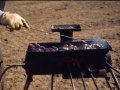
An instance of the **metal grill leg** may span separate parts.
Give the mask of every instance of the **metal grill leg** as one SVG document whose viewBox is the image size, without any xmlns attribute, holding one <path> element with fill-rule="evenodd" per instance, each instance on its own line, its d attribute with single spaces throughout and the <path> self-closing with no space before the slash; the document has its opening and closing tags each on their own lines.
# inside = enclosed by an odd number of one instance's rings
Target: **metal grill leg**
<svg viewBox="0 0 120 90">
<path fill-rule="evenodd" d="M 70 75 L 72 87 L 73 90 L 75 90 L 75 87 L 72 79 L 72 75 L 70 70 L 69 61 L 68 63 L 68 67 Z"/>
<path fill-rule="evenodd" d="M 111 90 L 112 90 L 112 88 L 108 80 L 110 79 L 106 78 L 105 78 L 108 85 L 110 89 Z"/>
<path fill-rule="evenodd" d="M 81 75 L 84 88 L 84 90 L 88 90 L 86 88 L 86 84 L 85 84 L 82 72 L 79 62 L 78 65 Z"/>
<path fill-rule="evenodd" d="M 116 85 L 118 89 L 119 90 L 120 90 L 120 86 L 116 77 L 114 73 L 110 67 L 110 69 L 111 73 Z"/>
<path fill-rule="evenodd" d="M 99 90 L 99 89 L 96 83 L 93 75 L 90 71 L 90 69 L 87 65 L 86 62 L 85 65 L 89 72 L 95 85 L 97 90 Z"/>
<path fill-rule="evenodd" d="M 28 75 L 24 88 L 24 90 L 28 90 L 30 83 L 33 79 L 32 80 L 32 75 Z"/>
<path fill-rule="evenodd" d="M 51 83 L 51 90 L 54 90 L 54 74 L 52 74 L 51 80 L 52 78 Z"/>
</svg>

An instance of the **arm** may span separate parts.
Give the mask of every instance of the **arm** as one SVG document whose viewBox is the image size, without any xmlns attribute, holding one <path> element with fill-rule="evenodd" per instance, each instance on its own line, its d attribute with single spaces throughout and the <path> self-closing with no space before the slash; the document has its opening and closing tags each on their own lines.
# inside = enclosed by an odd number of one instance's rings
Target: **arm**
<svg viewBox="0 0 120 90">
<path fill-rule="evenodd" d="M 1 1 L 0 2 L 0 23 L 1 25 L 5 25 L 8 26 L 8 27 L 12 33 L 13 30 L 20 30 L 22 26 L 24 26 L 29 29 L 30 28 L 25 19 L 23 18 L 18 14 L 9 12 L 5 12 L 3 11 L 4 9 L 5 4 L 5 0 Z"/>
</svg>

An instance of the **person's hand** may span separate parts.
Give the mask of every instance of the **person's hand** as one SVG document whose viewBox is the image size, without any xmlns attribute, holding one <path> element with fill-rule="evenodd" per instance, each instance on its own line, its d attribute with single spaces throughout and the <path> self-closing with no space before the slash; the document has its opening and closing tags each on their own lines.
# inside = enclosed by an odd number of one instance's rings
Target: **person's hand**
<svg viewBox="0 0 120 90">
<path fill-rule="evenodd" d="M 15 13 L 6 12 L 5 11 L 0 19 L 0 24 L 8 26 L 8 27 L 12 33 L 13 30 L 20 30 L 22 26 L 23 26 L 29 29 L 30 28 L 28 24 L 27 23 L 24 18 L 23 18 L 19 15 Z"/>
</svg>

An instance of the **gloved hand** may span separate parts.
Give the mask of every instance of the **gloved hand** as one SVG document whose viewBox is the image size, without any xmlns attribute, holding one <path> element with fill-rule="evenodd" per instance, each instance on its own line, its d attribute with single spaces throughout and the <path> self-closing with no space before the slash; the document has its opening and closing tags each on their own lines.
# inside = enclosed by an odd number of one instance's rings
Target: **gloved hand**
<svg viewBox="0 0 120 90">
<path fill-rule="evenodd" d="M 24 26 L 29 29 L 30 28 L 28 24 L 27 23 L 24 18 L 23 18 L 19 15 L 15 13 L 6 12 L 5 11 L 0 19 L 0 24 L 8 26 L 8 27 L 12 33 L 13 30 L 20 30 L 22 26 Z"/>
</svg>

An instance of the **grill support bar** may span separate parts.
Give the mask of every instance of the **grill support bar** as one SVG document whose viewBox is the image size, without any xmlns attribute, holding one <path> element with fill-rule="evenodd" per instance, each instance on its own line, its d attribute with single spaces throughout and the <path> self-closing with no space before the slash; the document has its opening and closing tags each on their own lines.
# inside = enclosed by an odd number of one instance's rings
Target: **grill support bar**
<svg viewBox="0 0 120 90">
<path fill-rule="evenodd" d="M 15 68 L 16 66 L 16 69 L 19 65 L 20 66 L 24 67 L 24 64 L 18 64 L 14 65 L 8 65 L 8 67 L 4 70 L 0 76 L 0 85 L 1 83 L 2 77 L 3 77 L 7 70 L 14 67 Z"/>
<path fill-rule="evenodd" d="M 72 75 L 70 70 L 69 61 L 68 63 L 68 67 L 70 75 L 70 79 L 71 77 L 70 81 L 71 79 L 72 89 L 75 90 L 75 87 L 72 79 Z"/>
<path fill-rule="evenodd" d="M 33 81 L 32 75 L 28 75 L 27 78 L 24 88 L 24 90 L 28 90 L 30 83 L 31 82 Z"/>
<path fill-rule="evenodd" d="M 51 90 L 54 90 L 54 74 L 52 74 L 51 80 L 52 78 L 51 83 Z"/>
<path fill-rule="evenodd" d="M 114 68 L 107 62 L 106 63 L 109 67 L 115 71 L 120 74 L 120 71 L 119 71 Z"/>
<path fill-rule="evenodd" d="M 108 80 L 108 78 L 105 78 L 108 85 L 110 89 L 111 90 L 112 90 L 112 88 Z"/>
<path fill-rule="evenodd" d="M 84 90 L 88 90 L 86 88 L 86 84 L 85 84 L 82 72 L 79 62 L 78 65 L 81 75 L 84 88 Z"/>
<path fill-rule="evenodd" d="M 120 90 L 120 86 L 116 77 L 114 73 L 110 67 L 110 69 L 111 73 L 116 85 L 118 89 L 119 90 Z"/>
<path fill-rule="evenodd" d="M 95 81 L 94 77 L 90 71 L 90 69 L 84 61 L 86 67 L 87 67 L 88 70 L 90 74 L 95 85 L 97 90 L 99 90 L 99 89 Z"/>
</svg>

